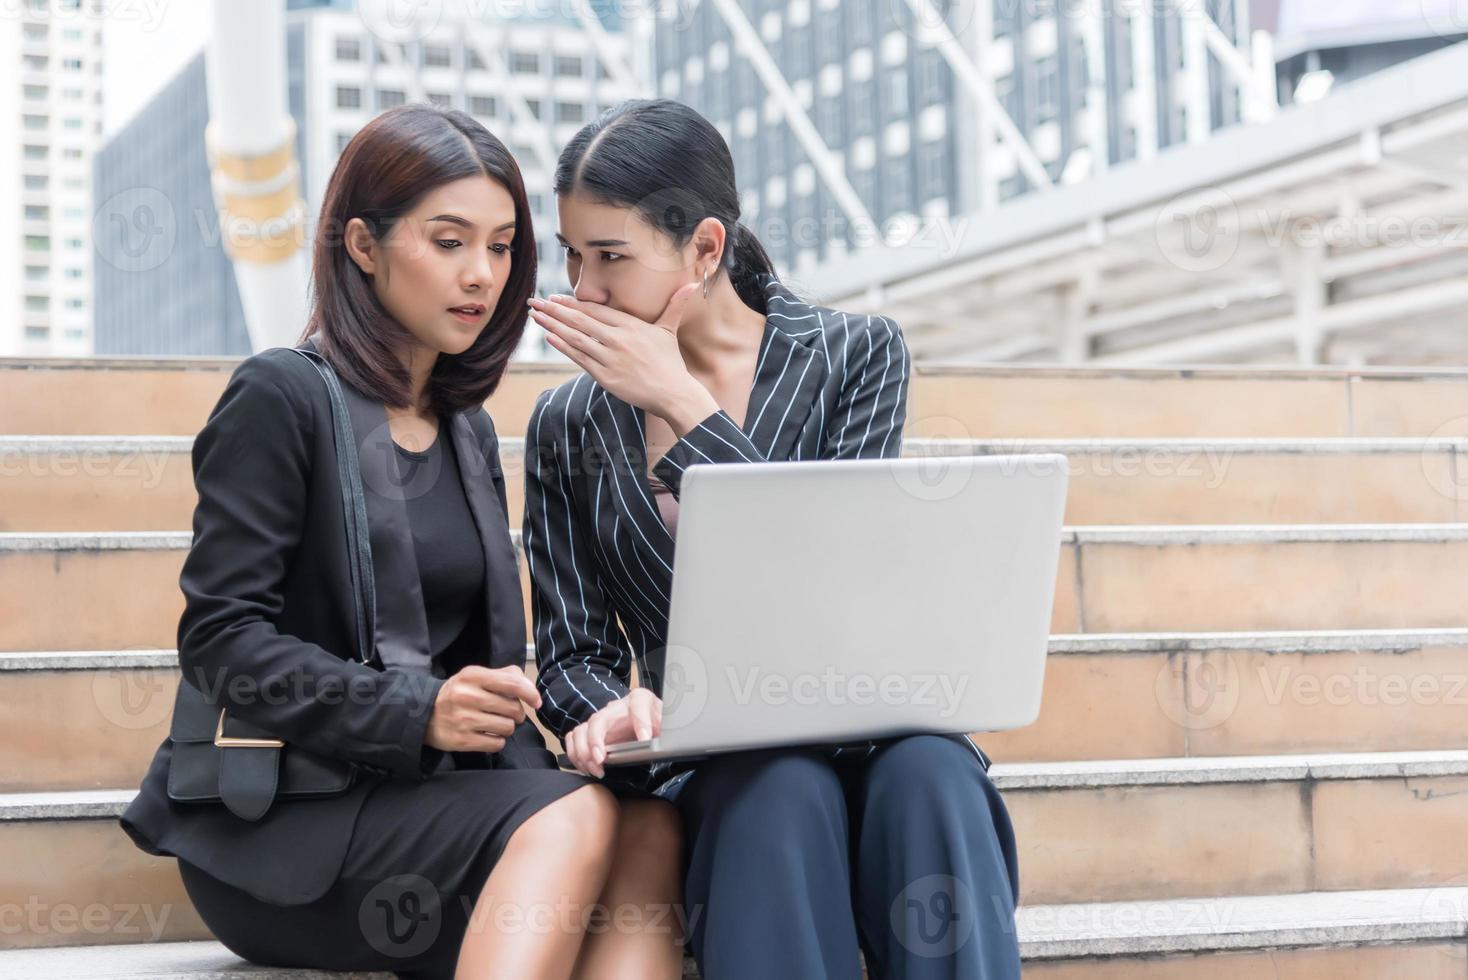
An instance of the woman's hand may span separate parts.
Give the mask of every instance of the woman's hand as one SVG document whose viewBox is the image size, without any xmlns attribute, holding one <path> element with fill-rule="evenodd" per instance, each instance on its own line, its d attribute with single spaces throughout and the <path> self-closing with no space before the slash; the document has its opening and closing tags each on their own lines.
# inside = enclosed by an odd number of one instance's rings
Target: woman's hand
<svg viewBox="0 0 1468 980">
<path fill-rule="evenodd" d="M 597 778 L 603 777 L 606 745 L 635 740 L 647 740 L 660 735 L 662 720 L 662 701 L 646 688 L 635 688 L 625 697 L 609 704 L 571 732 L 565 739 L 566 754 L 577 770 Z"/>
<path fill-rule="evenodd" d="M 439 689 L 424 738 L 426 745 L 446 751 L 480 751 L 491 753 L 500 752 L 517 726 L 526 719 L 526 706 L 537 709 L 541 706 L 541 697 L 533 684 L 520 668 L 508 667 L 493 669 L 478 665 L 469 665 L 454 674 Z"/>
<path fill-rule="evenodd" d="M 548 301 L 531 298 L 532 318 L 547 331 L 550 345 L 567 356 L 609 392 L 624 401 L 667 420 L 677 431 L 676 419 L 694 415 L 684 431 L 718 410 L 718 405 L 706 388 L 687 371 L 676 335 L 689 301 L 700 285 L 690 282 L 675 292 L 657 322 L 651 323 L 600 304 L 560 296 Z"/>
</svg>

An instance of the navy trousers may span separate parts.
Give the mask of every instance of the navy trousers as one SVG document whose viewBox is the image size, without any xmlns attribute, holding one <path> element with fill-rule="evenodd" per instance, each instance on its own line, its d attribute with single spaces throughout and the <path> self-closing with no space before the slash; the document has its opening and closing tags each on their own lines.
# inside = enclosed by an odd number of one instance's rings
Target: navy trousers
<svg viewBox="0 0 1468 980">
<path fill-rule="evenodd" d="M 687 845 L 685 899 L 690 947 L 706 980 L 860 980 L 862 950 L 871 980 L 1019 980 L 1021 969 L 1014 916 L 1019 894 L 1014 835 L 1007 807 L 970 747 L 949 737 L 925 735 L 901 738 L 831 758 L 831 749 L 783 749 L 718 755 L 659 791 L 683 812 Z"/>
</svg>

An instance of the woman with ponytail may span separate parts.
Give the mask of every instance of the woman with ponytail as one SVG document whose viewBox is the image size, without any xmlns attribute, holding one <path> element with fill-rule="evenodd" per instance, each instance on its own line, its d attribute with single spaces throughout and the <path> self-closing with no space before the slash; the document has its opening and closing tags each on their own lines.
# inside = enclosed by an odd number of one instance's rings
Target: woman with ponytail
<svg viewBox="0 0 1468 980">
<path fill-rule="evenodd" d="M 667 100 L 636 100 L 617 106 L 578 132 L 561 154 L 554 183 L 572 296 L 530 301 L 533 319 L 584 373 L 539 397 L 527 429 L 524 543 L 530 566 L 542 722 L 563 740 L 570 761 L 585 775 L 654 792 L 675 803 L 684 818 L 686 920 L 692 950 L 707 980 L 861 977 L 860 950 L 872 977 L 1018 978 L 1019 958 L 1013 919 L 1018 890 L 1014 835 L 1005 805 L 987 774 L 989 760 L 967 736 L 912 736 L 850 746 L 735 752 L 696 762 L 604 769 L 607 744 L 658 735 L 680 480 L 688 466 L 737 462 L 894 457 L 901 453 L 910 362 L 901 331 L 886 317 L 849 314 L 805 303 L 780 281 L 755 235 L 742 225 L 730 150 L 711 124 L 685 105 Z"/>
</svg>

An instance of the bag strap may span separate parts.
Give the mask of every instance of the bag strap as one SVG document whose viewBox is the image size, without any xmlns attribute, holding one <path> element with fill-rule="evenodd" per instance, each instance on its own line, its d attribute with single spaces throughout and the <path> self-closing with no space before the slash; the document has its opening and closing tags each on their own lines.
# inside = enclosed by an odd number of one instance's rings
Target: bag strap
<svg viewBox="0 0 1468 980">
<path fill-rule="evenodd" d="M 348 412 L 336 373 L 321 354 L 300 348 L 288 348 L 308 359 L 324 380 L 330 397 L 339 480 L 349 548 L 349 563 L 357 625 L 358 655 L 361 663 L 370 665 L 375 657 L 375 633 L 376 611 L 375 582 L 365 498 L 363 493 L 357 447 Z"/>
</svg>

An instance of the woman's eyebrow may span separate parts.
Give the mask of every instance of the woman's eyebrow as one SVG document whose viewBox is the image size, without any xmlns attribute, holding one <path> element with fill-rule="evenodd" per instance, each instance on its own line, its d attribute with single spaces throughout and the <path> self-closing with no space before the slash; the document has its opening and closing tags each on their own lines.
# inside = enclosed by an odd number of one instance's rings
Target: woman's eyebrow
<svg viewBox="0 0 1468 980">
<path fill-rule="evenodd" d="M 605 247 L 625 246 L 630 243 L 624 240 L 600 239 L 591 241 L 587 243 L 588 247 L 594 247 L 598 248 Z M 575 247 L 558 232 L 554 235 L 563 245 Z"/>
<path fill-rule="evenodd" d="M 467 228 L 474 228 L 473 222 L 459 216 L 450 214 L 443 214 L 425 219 L 428 221 L 444 221 L 460 225 Z M 503 231 L 515 228 L 516 222 L 512 219 L 493 230 L 496 232 Z"/>
</svg>

